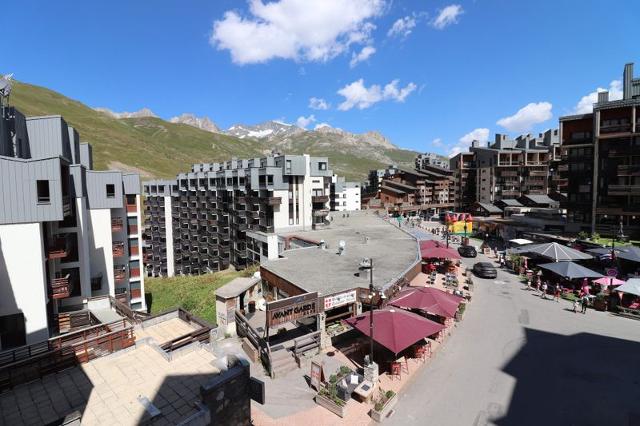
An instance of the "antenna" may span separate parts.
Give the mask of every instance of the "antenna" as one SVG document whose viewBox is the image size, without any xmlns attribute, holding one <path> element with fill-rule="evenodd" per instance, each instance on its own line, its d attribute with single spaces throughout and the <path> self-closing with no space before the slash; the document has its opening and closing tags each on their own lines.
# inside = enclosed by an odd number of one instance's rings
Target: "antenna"
<svg viewBox="0 0 640 426">
<path fill-rule="evenodd" d="M 8 99 L 12 90 L 12 86 L 13 74 L 8 74 L 4 76 L 0 76 L 0 106 L 8 106 Z"/>
</svg>

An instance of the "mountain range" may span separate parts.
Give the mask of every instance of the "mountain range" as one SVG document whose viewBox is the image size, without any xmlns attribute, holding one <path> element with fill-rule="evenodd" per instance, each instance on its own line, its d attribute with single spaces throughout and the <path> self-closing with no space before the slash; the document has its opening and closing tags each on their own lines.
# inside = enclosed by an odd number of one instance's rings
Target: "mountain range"
<svg viewBox="0 0 640 426">
<path fill-rule="evenodd" d="M 223 161 L 232 157 L 248 158 L 276 152 L 287 154 L 306 154 L 328 157 L 333 172 L 352 180 L 363 181 L 370 170 L 381 168 L 391 164 L 412 168 L 416 152 L 399 148 L 378 132 L 358 134 L 327 126 L 319 126 L 314 130 L 308 130 L 275 120 L 255 125 L 238 124 L 222 131 L 210 118 L 184 114 L 164 121 L 147 108 L 134 112 L 115 112 L 105 108 L 93 108 L 49 89 L 25 83 L 15 82 L 10 103 L 29 116 L 59 114 L 81 134 L 81 140 L 92 143 L 94 155 L 94 166 L 98 169 L 116 169 L 139 172 L 143 178 L 172 178 L 179 172 L 188 170 L 193 163 Z"/>
</svg>

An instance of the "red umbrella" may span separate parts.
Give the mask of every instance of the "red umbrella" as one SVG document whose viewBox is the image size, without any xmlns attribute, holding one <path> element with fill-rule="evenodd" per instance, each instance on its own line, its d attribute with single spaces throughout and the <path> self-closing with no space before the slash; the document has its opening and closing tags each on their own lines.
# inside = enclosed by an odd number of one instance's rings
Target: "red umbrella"
<svg viewBox="0 0 640 426">
<path fill-rule="evenodd" d="M 614 277 L 603 277 L 592 281 L 595 283 L 607 286 L 617 286 L 625 283 L 625 281 L 618 279 Z"/>
<path fill-rule="evenodd" d="M 384 309 L 382 310 L 373 310 L 373 317 L 374 324 L 373 333 L 373 339 L 380 344 L 396 354 L 422 339 L 435 334 L 443 329 L 444 325 L 429 320 L 417 314 L 400 309 Z M 370 311 L 364 314 L 354 318 L 347 319 L 346 322 L 364 334 L 370 337 Z"/>
<path fill-rule="evenodd" d="M 465 299 L 437 289 L 429 287 L 427 288 L 413 288 L 402 291 L 393 299 L 388 303 L 394 306 L 407 309 L 419 309 L 437 315 L 449 318 L 453 318 L 458 310 L 458 305 Z"/>
<path fill-rule="evenodd" d="M 441 247 L 442 245 L 438 241 L 434 240 L 422 240 L 424 241 L 420 241 L 420 248 L 421 250 L 426 249 L 428 249 L 436 247 Z"/>
<path fill-rule="evenodd" d="M 437 246 L 437 247 L 421 249 L 421 257 L 424 259 L 430 259 L 434 258 L 441 259 L 460 259 L 460 256 L 455 250 L 444 247 Z"/>
</svg>

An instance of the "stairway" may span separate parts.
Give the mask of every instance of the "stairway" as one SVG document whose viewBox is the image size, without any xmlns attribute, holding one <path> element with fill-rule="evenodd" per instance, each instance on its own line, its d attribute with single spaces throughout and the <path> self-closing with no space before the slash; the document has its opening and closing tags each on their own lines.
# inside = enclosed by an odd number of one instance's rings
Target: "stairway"
<svg viewBox="0 0 640 426">
<path fill-rule="evenodd" d="M 271 352 L 271 374 L 272 378 L 280 377 L 285 375 L 289 372 L 298 368 L 297 363 L 293 355 L 293 353 L 286 349 L 283 349 Z"/>
</svg>

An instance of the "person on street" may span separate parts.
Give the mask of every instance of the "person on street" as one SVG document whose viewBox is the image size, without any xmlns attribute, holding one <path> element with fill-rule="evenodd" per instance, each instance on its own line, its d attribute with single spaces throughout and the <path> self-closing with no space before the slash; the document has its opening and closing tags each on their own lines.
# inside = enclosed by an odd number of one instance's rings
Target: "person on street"
<svg viewBox="0 0 640 426">
<path fill-rule="evenodd" d="M 574 299 L 573 306 L 573 312 L 576 313 L 577 313 L 577 312 L 579 301 L 578 299 Z"/>
<path fill-rule="evenodd" d="M 548 286 L 546 282 L 546 281 L 542 284 L 541 288 L 542 292 L 541 293 L 541 298 L 546 299 L 546 294 Z"/>
<path fill-rule="evenodd" d="M 582 308 L 581 312 L 582 314 L 586 314 L 588 304 L 589 300 L 588 296 L 585 293 L 582 298 Z"/>
<path fill-rule="evenodd" d="M 559 284 L 557 282 L 554 289 L 554 298 L 559 304 L 559 300 L 561 295 L 561 288 Z"/>
<path fill-rule="evenodd" d="M 538 277 L 535 282 L 536 282 L 535 287 L 536 295 L 538 295 L 540 290 L 541 282 L 539 277 Z"/>
</svg>

